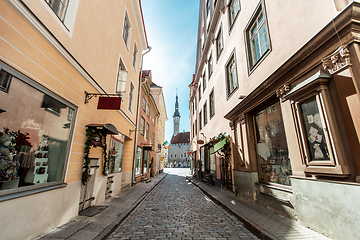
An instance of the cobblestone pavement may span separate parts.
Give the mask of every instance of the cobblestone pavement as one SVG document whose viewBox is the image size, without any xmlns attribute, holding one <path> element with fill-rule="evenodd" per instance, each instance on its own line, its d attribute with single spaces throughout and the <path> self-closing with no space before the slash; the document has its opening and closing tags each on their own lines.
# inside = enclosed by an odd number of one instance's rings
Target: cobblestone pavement
<svg viewBox="0 0 360 240">
<path fill-rule="evenodd" d="M 198 188 L 186 180 L 185 177 L 172 174 L 169 174 L 151 193 L 123 223 L 110 235 L 108 239 L 191 239 L 259 239 L 234 217 L 218 206 L 197 189 Z"/>
</svg>

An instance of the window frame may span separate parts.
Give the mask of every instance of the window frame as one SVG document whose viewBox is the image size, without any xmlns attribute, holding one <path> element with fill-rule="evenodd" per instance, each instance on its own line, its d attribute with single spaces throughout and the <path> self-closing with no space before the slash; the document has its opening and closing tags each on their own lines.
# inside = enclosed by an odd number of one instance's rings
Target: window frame
<svg viewBox="0 0 360 240">
<path fill-rule="evenodd" d="M 54 0 L 59 2 L 57 3 L 60 4 L 64 1 L 64 2 L 66 1 L 66 7 L 63 3 L 62 5 L 64 6 L 64 11 L 63 16 L 60 16 L 59 9 L 55 10 L 51 4 L 50 1 L 52 0 L 45 0 L 46 3 L 51 9 L 54 13 L 64 25 L 65 20 L 69 4 L 70 0 L 58 0 Z"/>
<path fill-rule="evenodd" d="M 209 81 L 211 77 L 213 72 L 213 64 L 212 51 L 211 51 L 209 56 L 208 63 L 208 79 Z"/>
<path fill-rule="evenodd" d="M 199 99 L 198 99 L 200 103 L 202 90 L 201 88 L 201 84 L 199 84 L 198 91 Z"/>
<path fill-rule="evenodd" d="M 124 22 L 123 26 L 122 37 L 124 41 L 126 47 L 129 52 L 129 48 L 131 36 L 131 25 L 129 17 L 126 11 L 125 13 Z"/>
<path fill-rule="evenodd" d="M 148 117 L 150 117 L 150 106 L 148 103 L 146 106 L 146 112 Z"/>
<path fill-rule="evenodd" d="M 232 28 L 233 27 L 236 20 L 238 16 L 240 11 L 241 11 L 241 7 L 240 0 L 232 0 L 228 5 L 229 21 L 229 25 L 230 27 L 229 32 L 231 32 Z M 236 8 L 233 8 L 235 2 L 239 3 L 236 5 L 238 5 L 238 9 L 235 15 L 233 15 L 233 10 Z"/>
<path fill-rule="evenodd" d="M 140 125 L 140 134 L 144 136 L 145 132 L 145 120 L 142 116 L 141 118 L 140 122 L 141 120 Z"/>
<path fill-rule="evenodd" d="M 207 113 L 207 99 L 204 103 L 203 108 L 203 113 L 204 117 L 203 115 L 204 121 L 204 128 L 206 126 L 208 122 Z"/>
<path fill-rule="evenodd" d="M 142 108 L 145 113 L 146 111 L 146 100 L 144 96 L 143 95 L 142 104 Z"/>
<path fill-rule="evenodd" d="M 129 99 L 128 106 L 128 110 L 132 113 L 133 113 L 134 101 L 134 95 L 135 87 L 132 81 L 130 81 Z"/>
<path fill-rule="evenodd" d="M 202 128 L 202 110 L 200 110 L 199 113 L 199 123 L 198 121 L 199 125 L 199 132 Z"/>
<path fill-rule="evenodd" d="M 271 51 L 272 50 L 269 30 L 265 6 L 263 0 L 260 0 L 259 4 L 258 5 L 252 15 L 244 31 L 246 52 L 247 56 L 248 72 L 249 75 L 255 70 Z M 260 57 L 254 62 L 254 57 L 252 49 L 252 41 L 254 38 L 253 36 L 260 36 L 258 35 L 260 31 L 260 30 L 264 25 L 265 33 L 265 34 L 267 38 L 267 43 L 268 47 L 265 51 L 261 53 Z M 258 22 L 258 18 L 261 13 L 263 17 L 261 22 L 257 27 L 256 34 L 252 35 L 251 32 L 252 27 L 253 28 L 254 24 Z M 261 44 L 261 38 L 259 37 L 259 44 Z"/>
<path fill-rule="evenodd" d="M 212 118 L 215 114 L 215 103 L 214 88 L 213 88 L 210 93 L 209 96 L 209 106 L 210 112 L 209 110 L 210 116 L 209 114 L 211 120 Z M 213 107 L 213 112 L 212 110 Z"/>
<path fill-rule="evenodd" d="M 12 199 L 14 199 L 39 193 L 65 187 L 68 185 L 65 181 L 66 173 L 70 160 L 70 151 L 72 146 L 75 129 L 76 118 L 78 111 L 78 107 L 65 99 L 56 94 L 37 82 L 0 60 L 0 71 L 2 69 L 20 81 L 22 81 L 37 90 L 49 96 L 62 103 L 73 110 L 73 117 L 70 122 L 72 126 L 69 133 L 69 143 L 65 150 L 64 159 L 64 165 L 62 171 L 61 179 L 58 181 L 44 183 L 37 185 L 33 185 L 22 188 L 15 188 L 3 190 L 0 191 L 0 202 Z"/>
<path fill-rule="evenodd" d="M 234 49 L 225 65 L 226 77 L 227 98 L 227 100 L 236 92 L 239 87 L 238 77 L 237 72 L 237 66 L 236 62 L 235 49 Z M 229 67 L 233 61 L 234 65 L 235 64 L 235 72 L 236 81 L 233 81 L 233 85 L 237 84 L 236 85 L 236 86 L 232 88 L 234 89 L 230 89 L 230 80 Z M 230 72 L 232 72 L 231 70 Z"/>
<path fill-rule="evenodd" d="M 6 80 L 6 85 L 4 88 L 1 84 L 0 86 L 0 90 L 6 93 L 10 92 L 9 91 L 9 87 L 10 89 L 11 82 L 13 75 L 12 75 L 6 71 L 2 69 L 0 69 L 0 73 L 3 72 L 4 72 L 4 83 Z M 6 78 L 8 79 L 5 79 Z"/>
<path fill-rule="evenodd" d="M 147 121 L 146 124 L 145 135 L 146 139 L 149 139 L 149 124 Z"/>
<path fill-rule="evenodd" d="M 216 38 L 216 47 L 217 59 L 218 61 L 221 54 L 223 51 L 224 47 L 223 32 L 222 27 L 220 27 L 219 31 Z M 221 49 L 219 49 L 219 43 L 221 43 Z"/>
<path fill-rule="evenodd" d="M 132 64 L 135 70 L 136 73 L 137 56 L 138 52 L 138 51 L 136 43 L 134 43 L 133 56 Z"/>
<path fill-rule="evenodd" d="M 206 78 L 206 70 L 204 70 L 202 77 L 203 83 L 203 87 L 202 91 L 205 92 L 207 84 L 206 83 L 207 79 Z"/>
<path fill-rule="evenodd" d="M 333 76 L 326 74 L 322 69 L 315 74 L 304 81 L 297 84 L 283 97 L 283 101 L 290 100 L 294 122 L 296 127 L 296 135 L 299 145 L 300 153 L 303 167 L 303 171 L 307 174 L 317 175 L 321 176 L 340 177 L 349 176 L 351 173 L 349 168 L 348 159 L 350 155 L 343 142 L 336 139 L 342 139 L 341 134 L 338 128 L 339 125 L 335 115 L 335 105 L 332 104 L 333 98 L 329 91 L 329 85 Z M 326 161 L 321 160 L 315 161 L 311 161 L 308 150 L 309 149 L 307 141 L 309 142 L 301 114 L 301 104 L 315 97 L 323 127 L 324 133 L 324 138 L 327 140 L 328 152 L 330 156 L 330 160 Z"/>
</svg>

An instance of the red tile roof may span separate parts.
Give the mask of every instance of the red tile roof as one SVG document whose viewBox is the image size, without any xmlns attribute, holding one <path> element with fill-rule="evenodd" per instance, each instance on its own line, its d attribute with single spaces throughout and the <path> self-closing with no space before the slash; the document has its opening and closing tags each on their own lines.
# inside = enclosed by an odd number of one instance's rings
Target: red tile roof
<svg viewBox="0 0 360 240">
<path fill-rule="evenodd" d="M 190 143 L 190 132 L 183 132 L 179 133 L 175 136 L 174 135 L 171 141 L 171 144 L 188 143 Z"/>
</svg>

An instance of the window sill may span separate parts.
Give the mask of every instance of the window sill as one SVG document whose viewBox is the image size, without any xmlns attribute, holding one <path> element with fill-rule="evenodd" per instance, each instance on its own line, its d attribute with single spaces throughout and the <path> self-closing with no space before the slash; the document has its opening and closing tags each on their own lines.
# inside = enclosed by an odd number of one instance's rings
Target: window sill
<svg viewBox="0 0 360 240">
<path fill-rule="evenodd" d="M 227 95 L 227 100 L 229 100 L 234 94 L 238 89 L 238 87 L 236 87 L 232 92 Z"/>
<path fill-rule="evenodd" d="M 28 196 L 48 191 L 57 189 L 62 188 L 67 186 L 67 183 L 64 183 L 55 182 L 51 183 L 46 183 L 36 186 L 32 185 L 32 186 L 23 187 L 19 188 L 6 190 L 2 190 L 0 193 L 0 202 Z"/>
<path fill-rule="evenodd" d="M 250 76 L 256 69 L 264 60 L 270 53 L 271 52 L 271 48 L 269 48 L 260 58 L 254 65 L 250 67 L 250 59 L 248 59 L 249 68 L 248 69 L 248 76 Z M 249 57 L 252 57 L 250 56 L 249 55 L 248 53 L 248 56 Z"/>
<path fill-rule="evenodd" d="M 312 166 L 308 165 L 310 166 L 305 167 L 304 172 L 308 174 L 312 174 L 316 176 L 321 176 L 338 177 L 342 178 L 347 177 L 351 174 L 350 170 L 348 166 L 334 165 L 336 166 Z"/>
<path fill-rule="evenodd" d="M 287 186 L 273 183 L 267 183 L 259 182 L 255 184 L 263 187 L 277 190 L 290 193 L 293 193 L 292 188 L 291 186 Z"/>
</svg>

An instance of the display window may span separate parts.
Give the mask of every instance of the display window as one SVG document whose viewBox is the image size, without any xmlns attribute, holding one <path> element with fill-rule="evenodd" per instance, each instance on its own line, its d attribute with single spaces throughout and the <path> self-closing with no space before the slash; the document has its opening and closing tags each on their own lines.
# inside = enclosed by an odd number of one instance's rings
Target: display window
<svg viewBox="0 0 360 240">
<path fill-rule="evenodd" d="M 0 190 L 3 190 L 19 188 L 33 186 L 55 182 L 63 182 L 64 178 L 71 138 L 73 129 L 76 107 L 10 67 L 0 62 L 1 80 L 1 85 L 4 91 L 0 91 Z"/>
<path fill-rule="evenodd" d="M 137 147 L 137 154 L 135 166 L 135 173 L 136 175 L 140 175 L 141 173 L 142 163 L 142 159 L 143 149 L 141 147 Z"/>
<path fill-rule="evenodd" d="M 255 114 L 255 127 L 257 142 L 257 151 L 259 170 L 259 175 L 260 181 L 285 185 L 290 187 L 290 176 L 292 175 L 292 171 L 286 139 L 281 110 L 279 101 L 278 102 L 260 111 Z"/>
<path fill-rule="evenodd" d="M 109 147 L 109 158 L 108 173 L 114 173 L 121 172 L 122 170 L 123 151 L 124 149 L 124 139 L 125 139 L 124 135 L 120 134 L 115 136 L 112 135 L 110 140 Z"/>
<path fill-rule="evenodd" d="M 318 101 L 315 96 L 299 104 L 300 110 L 300 116 L 301 126 L 303 130 L 303 133 L 306 138 L 306 153 L 309 163 L 316 161 L 331 161 L 331 149 L 328 144 L 329 140 L 329 136 L 325 130 L 326 129 L 324 118 L 321 111 L 319 110 Z"/>
<path fill-rule="evenodd" d="M 144 150 L 144 167 L 143 171 L 144 175 L 146 172 L 147 174 L 149 169 L 149 165 L 150 151 L 148 150 Z"/>
</svg>

